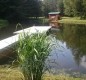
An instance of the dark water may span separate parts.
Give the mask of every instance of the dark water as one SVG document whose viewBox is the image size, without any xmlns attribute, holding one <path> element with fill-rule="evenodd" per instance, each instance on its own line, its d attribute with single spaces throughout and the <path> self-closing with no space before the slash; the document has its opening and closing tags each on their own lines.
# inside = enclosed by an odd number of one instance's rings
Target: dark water
<svg viewBox="0 0 86 80">
<path fill-rule="evenodd" d="M 30 27 L 36 25 L 34 26 L 38 26 L 49 25 L 47 23 L 45 24 L 42 19 L 28 19 L 30 20 L 26 20 L 19 23 L 12 23 L 5 27 L 0 29 L 0 40 L 2 40 L 12 36 L 16 34 L 13 34 L 13 32 L 23 29 Z M 15 61 L 16 53 L 14 49 L 15 49 L 14 45 L 16 44 L 11 45 L 13 46 L 9 45 L 11 46 L 5 48 L 4 50 L 0 50 L 0 65 L 5 64 L 11 63 L 14 59 Z M 2 46 L 1 44 L 0 46 Z"/>
<path fill-rule="evenodd" d="M 48 23 L 44 23 L 42 19 L 29 19 L 29 20 L 26 20 L 18 23 L 11 23 L 11 24 L 9 23 L 9 25 L 1 29 L 0 29 L 0 40 L 7 38 L 14 35 L 13 32 L 18 31 L 18 30 L 24 29 L 35 25 L 35 26 L 43 26 L 43 25 L 48 25 Z M 21 24 L 21 25 L 18 25 L 18 24 Z M 18 25 L 18 26 L 17 25 Z"/>
<path fill-rule="evenodd" d="M 10 24 L 7 26 L 0 29 L 0 40 L 2 40 L 9 37 L 15 35 L 12 33 L 18 30 L 23 29 L 19 26 L 20 27 L 16 27 L 17 23 L 13 24 Z"/>
<path fill-rule="evenodd" d="M 73 72 L 82 73 L 86 74 L 86 25 L 73 25 L 67 24 L 63 24 L 59 26 L 59 30 L 55 31 L 52 31 L 52 36 L 51 36 L 53 39 L 52 44 L 53 42 L 54 46 L 52 46 L 52 50 L 48 60 L 47 65 L 52 70 L 56 72 L 57 72 L 61 70 L 62 70 L 66 72 L 72 73 Z"/>
</svg>

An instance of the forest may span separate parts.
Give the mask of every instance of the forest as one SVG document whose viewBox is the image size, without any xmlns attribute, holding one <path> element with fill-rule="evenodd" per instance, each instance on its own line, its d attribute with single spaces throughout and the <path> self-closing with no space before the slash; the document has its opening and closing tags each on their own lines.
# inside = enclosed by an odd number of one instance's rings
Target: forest
<svg viewBox="0 0 86 80">
<path fill-rule="evenodd" d="M 31 17 L 36 17 L 34 18 L 41 17 L 45 17 L 43 16 L 47 17 L 49 12 L 55 12 L 60 11 L 62 15 L 63 16 L 78 17 L 82 18 L 80 19 L 85 19 L 86 17 L 86 0 L 0 0 L 0 19 L 4 19 L 10 21 L 16 21 Z"/>
</svg>

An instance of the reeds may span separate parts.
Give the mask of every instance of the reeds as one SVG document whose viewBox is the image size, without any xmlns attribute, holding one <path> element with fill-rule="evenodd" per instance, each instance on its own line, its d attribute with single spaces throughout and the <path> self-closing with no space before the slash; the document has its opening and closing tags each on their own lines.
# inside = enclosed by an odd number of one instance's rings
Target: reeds
<svg viewBox="0 0 86 80">
<path fill-rule="evenodd" d="M 45 62 L 45 61 L 49 55 L 50 51 L 50 42 L 46 34 L 44 33 L 37 33 L 29 35 L 27 32 L 27 34 L 23 33 L 25 34 L 21 34 L 19 37 L 18 46 L 17 53 L 18 51 L 18 58 L 20 66 L 25 78 L 25 80 L 42 80 L 42 76 L 44 72 Z"/>
</svg>

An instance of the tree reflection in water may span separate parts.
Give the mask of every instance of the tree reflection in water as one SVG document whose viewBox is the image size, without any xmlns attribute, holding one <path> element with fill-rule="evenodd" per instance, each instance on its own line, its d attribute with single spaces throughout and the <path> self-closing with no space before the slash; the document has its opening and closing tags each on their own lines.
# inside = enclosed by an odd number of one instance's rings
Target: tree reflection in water
<svg viewBox="0 0 86 80">
<path fill-rule="evenodd" d="M 59 39 L 65 42 L 66 42 L 67 46 L 67 47 L 71 49 L 74 56 L 74 58 L 78 65 L 82 62 L 86 62 L 86 25 L 75 25 L 63 24 L 61 28 L 62 39 L 61 36 Z"/>
</svg>

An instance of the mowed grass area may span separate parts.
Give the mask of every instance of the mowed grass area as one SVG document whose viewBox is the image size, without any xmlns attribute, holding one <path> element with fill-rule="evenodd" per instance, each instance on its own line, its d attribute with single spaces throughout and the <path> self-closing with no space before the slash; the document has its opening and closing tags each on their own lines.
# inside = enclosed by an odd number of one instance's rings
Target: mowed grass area
<svg viewBox="0 0 86 80">
<path fill-rule="evenodd" d="M 1 65 L 0 70 L 0 80 L 25 80 L 23 75 L 18 67 L 14 67 L 16 68 L 12 67 L 7 66 L 9 67 L 4 66 L 2 67 Z M 65 74 L 54 75 L 47 73 L 43 76 L 43 80 L 86 80 L 86 78 L 75 78 Z"/>
<path fill-rule="evenodd" d="M 72 24 L 86 24 L 86 20 L 80 19 L 80 17 L 62 17 L 60 21 L 59 19 L 59 23 L 63 23 Z"/>
</svg>

